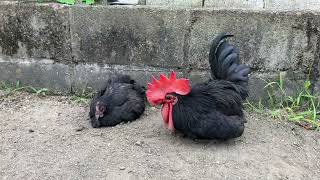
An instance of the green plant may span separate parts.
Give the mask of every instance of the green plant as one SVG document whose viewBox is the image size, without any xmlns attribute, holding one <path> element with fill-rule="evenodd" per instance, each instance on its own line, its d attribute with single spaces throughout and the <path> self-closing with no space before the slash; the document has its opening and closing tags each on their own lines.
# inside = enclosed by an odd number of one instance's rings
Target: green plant
<svg viewBox="0 0 320 180">
<path fill-rule="evenodd" d="M 65 4 L 74 5 L 76 1 L 77 0 L 57 0 L 57 2 Z"/>
<path fill-rule="evenodd" d="M 258 103 L 254 103 L 249 101 L 250 100 L 246 100 L 246 102 L 244 104 L 245 108 L 249 110 L 250 111 L 256 112 L 257 113 L 261 113 L 265 112 L 265 106 L 262 104 L 261 99 L 260 99 Z"/>
<path fill-rule="evenodd" d="M 93 97 L 93 93 L 91 88 L 90 87 L 86 87 L 84 88 L 79 92 L 74 93 L 71 97 L 71 100 L 77 103 L 82 104 L 87 104 L 85 105 L 89 104 L 90 99 Z"/>
<path fill-rule="evenodd" d="M 279 80 L 275 82 L 267 82 L 267 84 L 264 88 L 267 92 L 268 96 L 268 100 L 270 111 L 271 117 L 279 119 L 283 119 L 284 118 L 296 123 L 308 129 L 315 129 L 320 130 L 320 115 L 318 111 L 320 107 L 320 103 L 319 98 L 311 93 L 311 82 L 308 80 L 305 81 L 302 90 L 294 96 L 291 96 L 286 93 L 285 86 L 285 82 L 283 77 L 280 72 Z"/>
<path fill-rule="evenodd" d="M 4 90 L 6 93 L 7 94 L 11 94 L 18 91 L 24 91 L 32 93 L 34 93 L 38 96 L 45 96 L 50 91 L 46 88 L 42 88 L 38 89 L 31 86 L 21 86 L 20 81 L 18 81 L 14 84 L 9 84 L 2 82 L 0 88 Z"/>
<path fill-rule="evenodd" d="M 7 93 L 5 94 L 10 94 L 16 91 L 20 91 L 24 89 L 25 89 L 25 87 L 21 87 L 20 82 L 21 81 L 17 81 L 14 85 L 10 84 L 8 84 L 4 82 L 1 83 L 1 89 L 5 91 Z"/>
<path fill-rule="evenodd" d="M 57 0 L 57 2 L 70 5 L 74 5 L 76 2 L 76 0 Z M 95 1 L 93 0 L 82 0 L 82 2 L 84 2 L 89 5 L 94 4 Z"/>
<path fill-rule="evenodd" d="M 94 4 L 95 1 L 93 0 L 84 0 L 82 1 L 89 5 Z"/>
<path fill-rule="evenodd" d="M 31 92 L 31 93 L 35 93 L 37 96 L 42 95 L 42 96 L 46 96 L 49 91 L 47 88 L 43 88 L 37 89 L 33 87 L 29 86 L 27 86 L 28 88 Z"/>
</svg>

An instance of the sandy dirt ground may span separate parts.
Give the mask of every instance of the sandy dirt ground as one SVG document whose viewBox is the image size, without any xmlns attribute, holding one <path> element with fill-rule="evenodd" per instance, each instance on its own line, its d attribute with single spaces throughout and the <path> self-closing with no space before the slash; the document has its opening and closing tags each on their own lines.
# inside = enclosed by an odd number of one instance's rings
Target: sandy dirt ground
<svg viewBox="0 0 320 180">
<path fill-rule="evenodd" d="M 148 107 L 143 117 L 135 122 L 120 125 L 110 128 L 93 129 L 88 122 L 88 107 L 71 102 L 69 97 L 53 96 L 39 97 L 25 93 L 19 93 L 8 96 L 0 95 L 0 179 L 117 179 L 189 179 L 193 180 L 204 179 L 292 179 L 296 180 L 303 179 L 320 179 L 320 133 L 306 130 L 290 123 L 282 122 L 258 114 L 246 113 L 248 121 L 244 135 L 239 138 L 225 142 L 213 141 L 195 141 L 184 138 L 178 133 L 172 133 L 163 128 L 159 109 Z"/>
</svg>

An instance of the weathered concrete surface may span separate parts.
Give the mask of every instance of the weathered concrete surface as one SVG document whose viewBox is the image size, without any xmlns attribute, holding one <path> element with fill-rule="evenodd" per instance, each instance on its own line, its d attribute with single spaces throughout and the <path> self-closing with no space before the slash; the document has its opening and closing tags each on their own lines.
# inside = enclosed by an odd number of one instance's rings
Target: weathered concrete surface
<svg viewBox="0 0 320 180">
<path fill-rule="evenodd" d="M 235 34 L 235 45 L 240 48 L 243 61 L 256 70 L 270 71 L 285 70 L 305 70 L 314 59 L 316 33 L 314 29 L 319 25 L 319 14 L 304 14 L 285 12 L 278 13 L 274 12 L 230 11 L 206 9 L 185 10 L 181 9 L 170 9 L 146 7 L 131 8 L 125 7 L 73 7 L 71 15 L 71 27 L 74 58 L 78 62 L 92 62 L 118 64 L 147 65 L 152 66 L 197 69 L 208 69 L 208 53 L 211 39 L 220 32 L 225 31 Z"/>
<path fill-rule="evenodd" d="M 24 84 L 36 87 L 45 87 L 56 93 L 68 93 L 72 91 L 78 91 L 91 86 L 95 91 L 102 87 L 106 80 L 108 78 L 112 75 L 119 73 L 124 74 L 130 74 L 140 84 L 145 87 L 149 81 L 150 82 L 152 75 L 158 77 L 162 73 L 168 74 L 171 70 L 170 69 L 149 67 L 142 67 L 127 65 L 110 65 L 106 64 L 102 65 L 94 64 L 86 64 L 80 63 L 76 65 L 74 64 L 69 64 L 55 63 L 54 61 L 46 59 L 38 60 L 27 59 L 23 60 L 9 57 L 0 57 L 0 81 L 15 83 L 18 80 Z M 181 71 L 177 71 L 177 76 L 190 78 L 193 84 L 197 82 L 204 81 L 210 77 L 208 72 L 199 71 L 186 74 Z"/>
<path fill-rule="evenodd" d="M 319 99 L 320 98 L 320 94 L 319 96 L 320 92 L 320 81 L 317 81 L 315 84 L 314 92 L 317 96 L 318 94 Z"/>
<path fill-rule="evenodd" d="M 202 6 L 203 0 L 146 0 L 146 4 L 149 5 L 154 5 L 171 6 L 187 6 L 198 7 Z"/>
<path fill-rule="evenodd" d="M 55 9 L 49 5 L 42 5 L 22 4 L 1 4 L 0 9 L 0 53 L 8 56 L 24 58 L 43 58 L 52 59 L 56 61 L 65 61 L 71 60 L 71 51 L 69 25 L 69 13 L 68 8 Z"/>
<path fill-rule="evenodd" d="M 152 75 L 158 78 L 160 73 L 164 73 L 168 75 L 171 69 L 147 67 L 141 67 L 125 65 L 109 65 L 85 64 L 81 63 L 76 65 L 70 64 L 67 65 L 59 63 L 55 63 L 51 60 L 24 60 L 8 58 L 0 58 L 0 82 L 5 82 L 16 83 L 14 82 L 19 81 L 26 85 L 30 85 L 34 87 L 41 88 L 45 87 L 55 93 L 66 94 L 72 92 L 79 92 L 88 87 L 92 88 L 92 90 L 98 90 L 103 86 L 107 78 L 117 73 L 128 74 L 132 76 L 141 85 L 145 87 L 150 80 Z M 267 95 L 267 91 L 263 88 L 266 84 L 263 80 L 277 81 L 279 77 L 279 73 L 252 73 L 249 82 L 250 95 L 249 99 L 255 101 L 264 100 Z M 285 84 L 287 93 L 292 95 L 297 89 L 301 89 L 304 79 L 300 73 L 295 74 L 283 72 L 283 76 L 286 80 Z M 192 84 L 203 82 L 209 79 L 210 75 L 208 71 L 193 71 L 188 74 L 181 71 L 177 71 L 178 77 L 182 77 L 189 78 Z"/>
<path fill-rule="evenodd" d="M 153 75 L 157 76 L 158 74 L 168 72 L 168 69 L 163 69 L 148 67 L 139 67 L 123 65 L 111 65 L 83 64 L 79 64 L 75 66 L 72 81 L 73 79 L 73 86 L 72 86 L 75 90 L 82 89 L 87 86 L 92 88 L 97 89 L 101 88 L 106 81 L 106 79 L 113 75 L 117 73 L 124 74 L 129 74 L 135 79 L 143 86 L 146 86 L 147 82 L 150 81 L 151 76 Z"/>
<path fill-rule="evenodd" d="M 136 79 L 139 84 L 146 87 L 147 83 L 151 81 L 152 76 L 158 77 L 162 73 L 169 75 L 170 69 L 161 68 L 145 67 L 122 65 L 107 65 L 85 64 L 77 64 L 74 69 L 72 78 L 73 82 L 72 83 L 72 87 L 77 90 L 82 89 L 87 86 L 92 88 L 97 89 L 101 88 L 105 82 L 107 78 L 117 73 L 125 74 L 129 74 L 135 79 Z M 178 77 L 185 77 L 190 79 L 192 84 L 208 80 L 210 78 L 210 74 L 205 71 L 195 71 L 191 73 L 187 74 L 181 71 L 176 71 Z"/>
<path fill-rule="evenodd" d="M 149 5 L 173 6 L 197 7 L 201 7 L 201 6 L 218 8 L 227 9 L 268 9 L 291 10 L 297 10 L 301 9 L 316 10 L 320 9 L 320 0 L 147 0 L 146 4 Z"/>
<path fill-rule="evenodd" d="M 50 2 L 55 3 L 58 1 L 56 0 L 0 0 L 3 2 L 7 1 L 7 2 L 11 1 L 12 2 L 19 2 L 23 3 L 27 2 L 27 3 L 31 2 L 38 3 L 46 3 Z M 108 4 L 107 0 L 95 0 L 95 3 L 93 4 L 106 5 Z M 146 0 L 139 0 L 138 3 L 140 5 L 144 5 L 146 4 Z M 82 0 L 76 0 L 75 3 L 76 4 L 84 4 L 86 3 Z M 134 3 L 137 1 L 135 0 L 130 0 L 132 1 L 128 1 Z"/>
<path fill-rule="evenodd" d="M 26 60 L 18 59 L 7 57 L 0 57 L 0 81 L 14 83 L 19 80 L 23 85 L 28 85 L 39 88 L 43 88 L 45 87 L 56 93 L 62 93 L 71 92 L 71 84 L 69 66 L 62 64 L 58 63 L 54 63 L 54 61 L 46 59 L 40 60 L 34 60 L 30 59 Z"/>
<path fill-rule="evenodd" d="M 147 0 L 146 4 L 149 5 L 175 6 L 189 6 L 193 7 L 197 6 L 199 7 L 203 5 L 206 7 L 210 7 L 228 9 L 269 9 L 292 10 L 304 9 L 313 10 L 320 10 L 320 0 L 204 0 L 204 2 L 201 0 Z"/>
<path fill-rule="evenodd" d="M 266 0 L 205 0 L 204 2 L 204 6 L 207 7 L 222 8 L 226 9 L 225 8 L 231 9 L 229 8 L 242 9 L 263 9 L 264 7 L 264 1 Z"/>
<path fill-rule="evenodd" d="M 203 68 L 208 67 L 208 51 L 212 38 L 217 34 L 224 31 L 229 32 L 235 35 L 234 43 L 240 50 L 241 58 L 243 62 L 250 65 L 254 70 L 265 71 L 276 71 L 299 70 L 303 71 L 310 66 L 314 60 L 314 55 L 316 51 L 315 41 L 317 34 L 314 30 L 320 24 L 318 20 L 318 15 L 312 14 L 264 12 L 240 11 L 234 11 L 212 10 L 207 9 L 205 10 L 191 10 L 191 20 L 190 47 L 188 55 L 189 62 L 192 67 Z"/>
<path fill-rule="evenodd" d="M 264 0 L 266 9 L 272 9 L 291 10 L 306 9 L 313 10 L 320 10 L 320 1 L 318 0 Z"/>
<path fill-rule="evenodd" d="M 173 6 L 196 7 L 201 7 L 201 6 L 218 8 L 227 9 L 266 9 L 289 10 L 311 10 L 320 11 L 320 0 L 139 0 L 138 4 L 143 5 L 148 4 L 146 5 L 169 6 Z M 36 0 L 3 0 L 1 1 L 10 2 L 56 2 L 56 0 L 40 0 L 42 1 Z M 95 4 L 102 5 L 108 5 L 107 0 L 96 0 Z M 80 0 L 76 0 L 76 4 L 85 4 Z"/>
<path fill-rule="evenodd" d="M 148 8 L 138 8 L 118 6 L 110 7 L 71 7 L 71 22 L 72 42 L 73 54 L 76 62 L 88 62 L 97 63 L 138 65 L 142 66 L 146 65 L 150 66 L 167 67 L 183 67 L 185 44 L 185 35 L 187 32 L 188 20 L 189 14 L 184 10 L 175 10 Z"/>
</svg>

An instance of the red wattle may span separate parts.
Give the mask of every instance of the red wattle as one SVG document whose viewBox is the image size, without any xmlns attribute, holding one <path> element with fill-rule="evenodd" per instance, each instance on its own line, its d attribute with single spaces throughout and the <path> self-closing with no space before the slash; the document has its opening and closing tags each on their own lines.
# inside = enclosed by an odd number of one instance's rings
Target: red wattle
<svg viewBox="0 0 320 180">
<path fill-rule="evenodd" d="M 169 122 L 168 129 L 173 130 L 174 130 L 174 126 L 172 114 L 173 106 L 171 102 L 169 105 Z"/>
<path fill-rule="evenodd" d="M 171 130 L 174 130 L 174 126 L 172 114 L 173 107 L 172 103 L 165 103 L 164 105 L 163 103 L 162 110 L 162 114 L 164 125 L 167 128 Z"/>
<path fill-rule="evenodd" d="M 163 121 L 166 127 L 168 125 L 169 119 L 169 105 L 167 104 L 163 104 L 162 109 L 162 113 Z"/>
</svg>

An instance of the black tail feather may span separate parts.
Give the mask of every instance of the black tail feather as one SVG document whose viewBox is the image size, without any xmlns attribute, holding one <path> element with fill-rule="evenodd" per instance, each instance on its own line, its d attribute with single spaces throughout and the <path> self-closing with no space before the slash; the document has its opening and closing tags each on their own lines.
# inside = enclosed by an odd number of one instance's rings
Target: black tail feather
<svg viewBox="0 0 320 180">
<path fill-rule="evenodd" d="M 218 65 L 218 59 L 216 55 L 217 54 L 221 54 L 221 49 L 223 48 L 219 48 L 219 46 L 222 47 L 226 46 L 223 44 L 221 44 L 221 41 L 225 38 L 230 37 L 234 36 L 233 35 L 226 33 L 222 33 L 213 39 L 209 54 L 209 61 L 211 69 L 211 71 L 213 78 L 219 78 L 215 75 L 220 73 L 214 73 L 217 72 L 219 70 Z"/>
<path fill-rule="evenodd" d="M 248 76 L 250 72 L 250 68 L 244 64 L 240 64 L 239 54 L 239 50 L 229 43 L 226 38 L 234 36 L 228 33 L 227 33 L 221 33 L 213 39 L 213 40 L 209 55 L 209 63 L 210 65 L 212 78 L 230 81 L 240 86 L 244 99 L 247 95 Z"/>
</svg>

